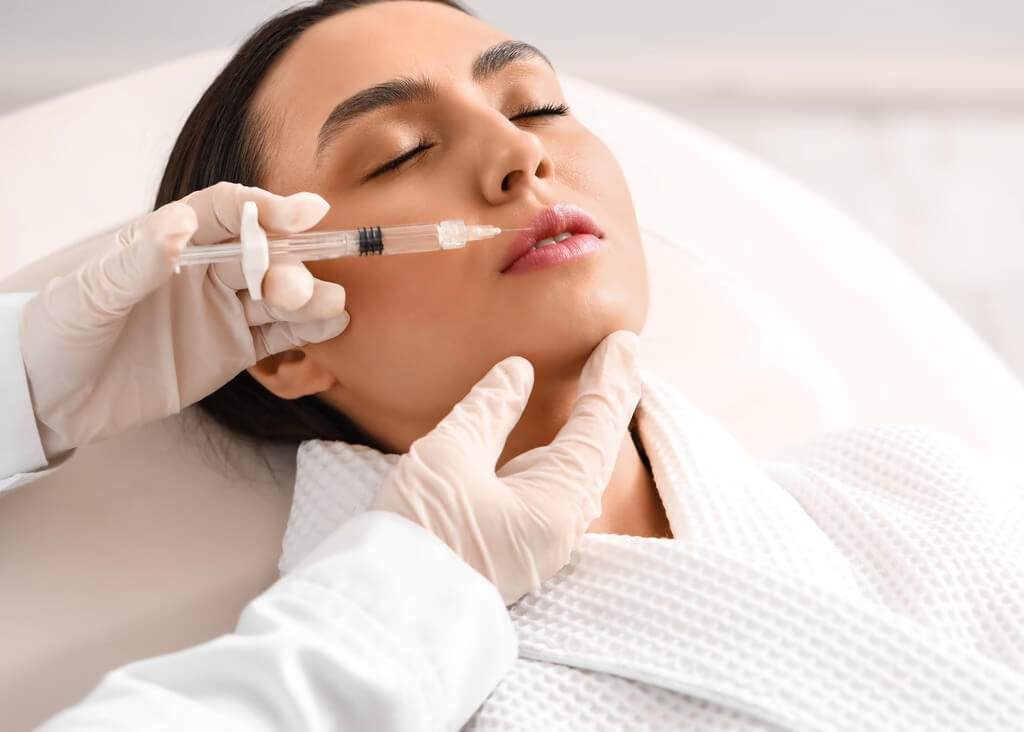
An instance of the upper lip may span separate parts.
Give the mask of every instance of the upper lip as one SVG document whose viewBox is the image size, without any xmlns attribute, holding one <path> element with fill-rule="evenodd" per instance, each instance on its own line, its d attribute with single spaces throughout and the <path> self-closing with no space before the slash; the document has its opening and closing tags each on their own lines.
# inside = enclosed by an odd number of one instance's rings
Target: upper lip
<svg viewBox="0 0 1024 732">
<path fill-rule="evenodd" d="M 603 233 L 588 212 L 573 204 L 563 203 L 539 212 L 532 216 L 525 225 L 525 230 L 519 232 L 509 246 L 501 268 L 502 273 L 506 270 L 518 259 L 525 254 L 540 240 L 551 237 L 563 232 L 591 234 L 601 238 Z"/>
</svg>

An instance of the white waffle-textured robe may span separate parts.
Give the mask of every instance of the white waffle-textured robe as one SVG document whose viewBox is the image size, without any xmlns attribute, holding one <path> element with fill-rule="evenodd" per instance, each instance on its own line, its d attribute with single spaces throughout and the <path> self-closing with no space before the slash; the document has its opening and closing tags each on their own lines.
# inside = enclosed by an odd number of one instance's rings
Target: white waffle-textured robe
<svg viewBox="0 0 1024 732">
<path fill-rule="evenodd" d="M 866 730 L 1024 730 L 1024 482 L 1021 475 L 942 435 L 906 427 L 865 427 L 831 432 L 774 462 L 756 462 L 721 428 L 673 388 L 646 373 L 637 424 L 675 539 L 586 534 L 567 568 L 509 609 L 519 638 L 520 658 L 470 721 L 467 729 Z M 364 509 L 397 457 L 342 443 L 313 441 L 301 445 L 293 506 L 280 565 L 286 573 L 340 521 Z"/>
</svg>

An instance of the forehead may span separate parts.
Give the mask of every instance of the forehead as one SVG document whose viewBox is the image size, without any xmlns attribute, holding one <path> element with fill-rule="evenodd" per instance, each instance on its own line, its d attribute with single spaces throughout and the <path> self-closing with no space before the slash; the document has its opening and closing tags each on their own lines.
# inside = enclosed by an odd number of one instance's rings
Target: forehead
<svg viewBox="0 0 1024 732">
<path fill-rule="evenodd" d="M 275 63 L 261 85 L 255 100 L 257 107 L 272 116 L 284 116 L 280 123 L 289 127 L 289 121 L 314 119 L 321 123 L 336 103 L 356 92 L 399 76 L 424 76 L 443 84 L 447 80 L 468 79 L 472 61 L 481 50 L 512 37 L 472 16 L 440 3 L 409 0 L 395 0 L 381 2 L 342 12 L 318 23 L 301 34 Z"/>
</svg>

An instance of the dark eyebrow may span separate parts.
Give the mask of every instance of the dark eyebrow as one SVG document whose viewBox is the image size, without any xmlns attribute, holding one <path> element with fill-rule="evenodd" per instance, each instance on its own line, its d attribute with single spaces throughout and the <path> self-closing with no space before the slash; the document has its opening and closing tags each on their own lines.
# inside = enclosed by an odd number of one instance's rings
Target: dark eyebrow
<svg viewBox="0 0 1024 732">
<path fill-rule="evenodd" d="M 481 52 L 472 64 L 472 78 L 479 83 L 502 69 L 513 62 L 538 58 L 542 60 L 550 67 L 554 69 L 553 65 L 545 55 L 535 47 L 522 41 L 510 40 L 498 44 Z"/>
<path fill-rule="evenodd" d="M 421 78 L 400 77 L 373 86 L 355 93 L 335 106 L 324 122 L 318 134 L 315 160 L 318 166 L 323 152 L 343 129 L 352 123 L 357 118 L 376 110 L 405 103 L 432 101 L 439 95 L 436 85 L 429 80 Z M 510 40 L 498 44 L 481 52 L 471 65 L 471 74 L 474 81 L 479 83 L 516 61 L 540 58 L 553 69 L 553 65 L 542 52 L 530 44 L 520 41 Z"/>
</svg>

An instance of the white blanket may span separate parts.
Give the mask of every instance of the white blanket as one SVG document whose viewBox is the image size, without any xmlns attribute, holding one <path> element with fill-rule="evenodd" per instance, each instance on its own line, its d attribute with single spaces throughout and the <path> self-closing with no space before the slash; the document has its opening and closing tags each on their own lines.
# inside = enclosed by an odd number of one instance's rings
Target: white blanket
<svg viewBox="0 0 1024 732">
<path fill-rule="evenodd" d="M 941 435 L 910 428 L 868 427 L 831 432 L 778 461 L 759 463 L 677 391 L 648 374 L 636 417 L 675 539 L 586 534 L 568 567 L 510 609 L 520 641 L 520 659 L 467 726 L 471 729 L 773 729 L 822 730 L 1020 729 L 1024 721 L 1024 478 Z M 342 443 L 311 441 L 300 446 L 295 494 L 279 567 L 287 572 L 341 520 L 364 509 L 397 457 Z"/>
</svg>

